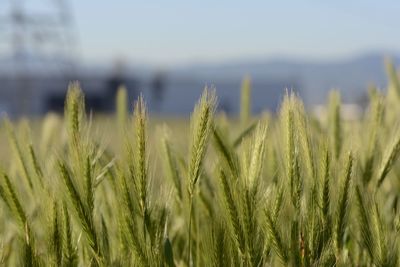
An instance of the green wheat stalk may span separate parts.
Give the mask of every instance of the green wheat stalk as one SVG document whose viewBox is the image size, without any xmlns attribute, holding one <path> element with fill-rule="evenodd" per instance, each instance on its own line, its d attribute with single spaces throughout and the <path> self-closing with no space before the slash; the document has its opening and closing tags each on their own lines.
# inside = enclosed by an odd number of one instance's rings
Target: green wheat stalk
<svg viewBox="0 0 400 267">
<path fill-rule="evenodd" d="M 243 124 L 244 124 L 250 119 L 251 113 L 251 81 L 249 76 L 247 76 L 243 79 L 242 83 L 241 92 L 241 96 L 240 101 L 241 99 L 240 110 L 240 119 L 242 123 Z"/>
<path fill-rule="evenodd" d="M 194 190 L 196 185 L 201 174 L 201 168 L 206 149 L 208 139 L 212 129 L 213 119 L 216 107 L 216 99 L 215 92 L 211 92 L 206 88 L 197 104 L 191 117 L 190 136 L 191 136 L 190 143 L 189 156 L 188 179 L 189 207 L 189 223 L 188 232 L 189 230 L 188 239 L 188 252 L 189 254 L 188 261 L 191 262 L 191 227 Z"/>
<path fill-rule="evenodd" d="M 331 145 L 333 149 L 333 154 L 336 159 L 338 159 L 341 151 L 343 138 L 342 133 L 341 111 L 340 94 L 338 91 L 332 91 L 329 96 L 329 117 L 330 135 Z"/>
<path fill-rule="evenodd" d="M 120 131 L 121 135 L 124 131 L 128 120 L 128 96 L 126 87 L 122 86 L 118 88 L 116 99 L 116 107 L 117 119 L 118 127 Z"/>
<path fill-rule="evenodd" d="M 147 216 L 148 202 L 148 178 L 147 167 L 146 136 L 147 119 L 146 112 L 146 107 L 144 101 L 143 96 L 140 96 L 136 102 L 134 108 L 134 113 L 133 115 L 135 135 L 134 144 L 134 181 L 137 192 L 139 196 L 139 201 L 140 211 L 143 219 Z"/>
</svg>

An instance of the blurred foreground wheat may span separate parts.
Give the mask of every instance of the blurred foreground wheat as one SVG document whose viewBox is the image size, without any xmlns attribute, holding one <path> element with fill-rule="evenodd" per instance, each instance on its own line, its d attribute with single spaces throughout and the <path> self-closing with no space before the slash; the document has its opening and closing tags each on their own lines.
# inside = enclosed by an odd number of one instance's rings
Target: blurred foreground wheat
<svg viewBox="0 0 400 267">
<path fill-rule="evenodd" d="M 395 68 L 388 64 L 390 83 L 387 91 L 369 90 L 370 102 L 361 119 L 349 121 L 342 118 L 340 94 L 334 90 L 329 98 L 327 119 L 318 119 L 305 110 L 301 100 L 295 94 L 288 92 L 283 99 L 278 116 L 266 113 L 260 116 L 251 116 L 250 79 L 243 82 L 240 120 L 230 119 L 217 112 L 217 98 L 214 91 L 206 88 L 195 108 L 190 120 L 171 123 L 167 119 L 162 127 L 156 127 L 148 116 L 144 99 L 140 96 L 133 107 L 133 116 L 129 117 L 126 91 L 122 87 L 116 96 L 117 112 L 115 118 L 92 119 L 86 116 L 84 96 L 77 83 L 71 83 L 66 99 L 64 119 L 50 114 L 39 122 L 5 120 L 1 132 L 8 136 L 10 154 L 2 155 L 0 186 L 0 264 L 7 266 L 394 266 L 399 266 L 400 196 L 400 164 L 396 163 L 400 152 L 400 83 Z"/>
</svg>

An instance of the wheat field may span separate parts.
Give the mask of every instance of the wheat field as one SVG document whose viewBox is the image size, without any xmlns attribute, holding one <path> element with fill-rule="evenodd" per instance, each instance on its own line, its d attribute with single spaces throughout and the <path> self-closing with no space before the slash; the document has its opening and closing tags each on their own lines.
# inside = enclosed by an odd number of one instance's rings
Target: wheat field
<svg viewBox="0 0 400 267">
<path fill-rule="evenodd" d="M 264 113 L 257 116 L 251 114 L 251 86 L 248 77 L 243 82 L 240 117 L 231 118 L 217 111 L 218 100 L 214 90 L 205 88 L 189 120 L 153 119 L 148 116 L 144 99 L 140 96 L 133 106 L 128 103 L 126 89 L 120 88 L 116 98 L 116 115 L 104 117 L 86 114 L 83 92 L 77 83 L 71 83 L 66 98 L 64 116 L 50 114 L 41 119 L 4 120 L 0 130 L 2 148 L 0 170 L 0 262 L 2 266 L 310 266 L 399 266 L 400 195 L 400 165 L 397 161 L 400 151 L 400 83 L 394 67 L 388 63 L 389 86 L 386 90 L 369 89 L 369 106 L 358 120 L 347 120 L 342 117 L 340 93 L 332 90 L 326 105 L 327 118 L 318 118 L 306 111 L 300 98 L 292 92 L 286 92 L 277 114 Z"/>
</svg>

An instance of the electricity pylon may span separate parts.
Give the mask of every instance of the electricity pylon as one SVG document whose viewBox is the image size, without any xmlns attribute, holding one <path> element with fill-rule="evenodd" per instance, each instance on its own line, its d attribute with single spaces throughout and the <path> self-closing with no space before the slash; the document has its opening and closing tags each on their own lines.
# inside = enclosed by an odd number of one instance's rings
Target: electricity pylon
<svg viewBox="0 0 400 267">
<path fill-rule="evenodd" d="M 36 93 L 35 79 L 46 77 L 53 77 L 68 79 L 74 76 L 74 67 L 77 57 L 77 53 L 76 38 L 71 11 L 68 4 L 68 0 L 2 0 L 0 4 L 0 57 L 3 57 L 9 63 L 6 69 L 8 77 L 12 77 L 15 100 L 18 105 L 18 110 L 13 111 L 16 113 L 24 113 L 29 112 L 32 108 L 30 105 L 32 96 Z"/>
</svg>

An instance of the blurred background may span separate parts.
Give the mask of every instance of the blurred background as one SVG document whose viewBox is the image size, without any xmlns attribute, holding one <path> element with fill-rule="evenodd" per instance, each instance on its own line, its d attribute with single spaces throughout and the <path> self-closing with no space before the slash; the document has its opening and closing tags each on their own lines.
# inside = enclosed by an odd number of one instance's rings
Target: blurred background
<svg viewBox="0 0 400 267">
<path fill-rule="evenodd" d="M 142 92 L 152 113 L 163 115 L 189 115 L 204 86 L 215 86 L 219 99 L 219 108 L 232 115 L 238 113 L 241 81 L 247 75 L 251 77 L 253 113 L 268 110 L 274 112 L 278 107 L 286 88 L 296 91 L 304 100 L 309 109 L 316 109 L 325 102 L 329 90 L 338 88 L 347 107 L 356 112 L 366 103 L 368 86 L 385 87 L 387 82 L 384 65 L 384 58 L 390 58 L 395 65 L 400 64 L 400 36 L 397 31 L 400 24 L 400 2 L 386 0 L 380 1 L 237 1 L 128 1 L 120 0 L 104 1 L 60 0 L 0 0 L 0 113 L 12 116 L 28 115 L 39 116 L 49 111 L 62 112 L 66 90 L 70 81 L 79 80 L 85 93 L 88 109 L 98 112 L 108 112 L 114 110 L 114 98 L 117 88 L 122 84 L 126 85 L 131 100 Z"/>
</svg>

